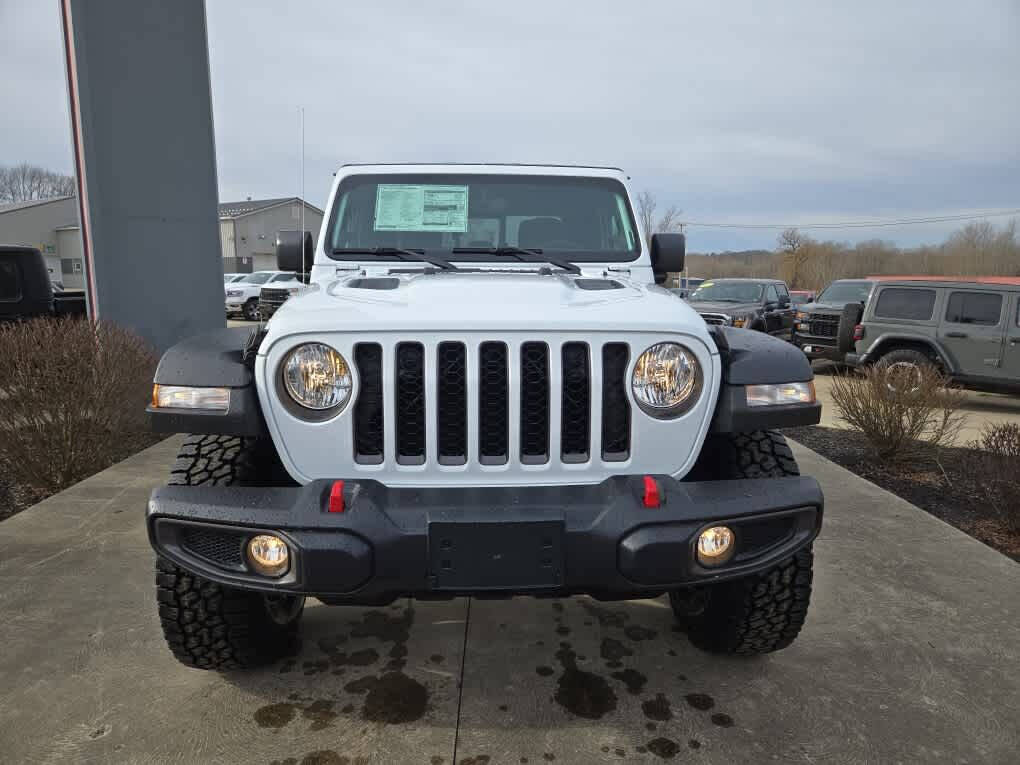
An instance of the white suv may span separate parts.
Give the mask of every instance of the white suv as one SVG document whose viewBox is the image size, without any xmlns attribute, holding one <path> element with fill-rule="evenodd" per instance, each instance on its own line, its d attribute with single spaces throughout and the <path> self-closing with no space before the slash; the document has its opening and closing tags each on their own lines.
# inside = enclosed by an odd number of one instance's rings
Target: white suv
<svg viewBox="0 0 1020 765">
<path fill-rule="evenodd" d="M 249 321 L 256 321 L 259 317 L 258 304 L 261 290 L 264 285 L 291 282 L 301 284 L 296 273 L 287 271 L 258 271 L 250 274 L 240 280 L 225 285 L 225 308 L 227 316 L 239 314 Z"/>
</svg>

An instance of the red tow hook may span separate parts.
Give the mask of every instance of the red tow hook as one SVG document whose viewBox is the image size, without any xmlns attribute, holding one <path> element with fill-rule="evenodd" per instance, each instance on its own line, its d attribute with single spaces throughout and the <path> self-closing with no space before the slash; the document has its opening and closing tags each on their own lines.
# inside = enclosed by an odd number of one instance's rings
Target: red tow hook
<svg viewBox="0 0 1020 765">
<path fill-rule="evenodd" d="M 661 490 L 657 481 L 651 475 L 646 475 L 643 479 L 644 484 L 643 505 L 647 508 L 657 508 L 661 506 L 662 497 L 661 496 Z"/>
<path fill-rule="evenodd" d="M 344 480 L 335 480 L 331 488 L 328 505 L 328 512 L 333 513 L 343 513 L 345 510 L 345 504 L 343 494 L 344 484 Z"/>
</svg>

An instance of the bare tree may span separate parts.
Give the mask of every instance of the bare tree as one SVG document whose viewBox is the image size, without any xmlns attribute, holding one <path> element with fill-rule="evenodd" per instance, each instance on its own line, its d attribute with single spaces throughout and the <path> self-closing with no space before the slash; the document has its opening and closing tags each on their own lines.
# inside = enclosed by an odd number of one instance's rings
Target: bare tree
<svg viewBox="0 0 1020 765">
<path fill-rule="evenodd" d="M 0 203 L 21 202 L 73 195 L 75 190 L 74 176 L 65 175 L 23 162 L 13 166 L 0 166 Z"/>
<path fill-rule="evenodd" d="M 657 216 L 658 203 L 653 193 L 646 190 L 638 194 L 636 200 L 640 222 L 648 237 L 655 233 L 668 233 L 680 231 L 682 223 L 681 216 L 682 210 L 674 204 L 668 207 L 661 215 Z"/>
</svg>

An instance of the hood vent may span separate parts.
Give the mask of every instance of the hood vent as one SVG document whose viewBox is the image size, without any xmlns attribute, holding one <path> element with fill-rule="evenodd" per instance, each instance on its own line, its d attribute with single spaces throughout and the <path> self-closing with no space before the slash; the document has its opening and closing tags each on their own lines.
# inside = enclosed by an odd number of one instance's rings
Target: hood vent
<svg viewBox="0 0 1020 765">
<path fill-rule="evenodd" d="M 580 278 L 574 280 L 574 284 L 580 289 L 595 291 L 623 289 L 624 285 L 617 281 L 608 279 L 592 278 Z"/>
</svg>

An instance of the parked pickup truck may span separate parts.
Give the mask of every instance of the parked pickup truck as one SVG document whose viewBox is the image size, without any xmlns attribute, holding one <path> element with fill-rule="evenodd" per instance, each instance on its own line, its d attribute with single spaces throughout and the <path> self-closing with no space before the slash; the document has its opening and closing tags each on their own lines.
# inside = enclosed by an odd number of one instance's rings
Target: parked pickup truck
<svg viewBox="0 0 1020 765">
<path fill-rule="evenodd" d="M 789 339 L 792 331 L 793 317 L 789 291 L 785 282 L 773 279 L 728 278 L 724 279 L 710 279 L 703 282 L 689 295 L 688 300 L 690 304 L 708 324 L 746 328 Z"/>
<path fill-rule="evenodd" d="M 296 273 L 287 271 L 258 271 L 247 275 L 242 279 L 224 284 L 225 298 L 225 311 L 227 316 L 240 315 L 246 320 L 255 321 L 260 318 L 259 306 L 260 302 L 260 293 L 264 286 L 300 287 L 301 283 Z"/>
<path fill-rule="evenodd" d="M 157 560 L 155 601 L 168 647 L 182 663 L 205 669 L 245 668 L 274 661 L 291 650 L 307 597 L 332 605 L 381 605 L 403 597 L 591 595 L 603 599 L 664 596 L 692 643 L 710 652 L 748 655 L 790 646 L 805 622 L 811 591 L 814 540 L 822 523 L 823 497 L 817 481 L 802 475 L 779 428 L 819 422 L 811 368 L 801 351 L 767 334 L 726 326 L 709 327 L 688 304 L 656 285 L 684 267 L 684 235 L 656 233 L 646 240 L 623 170 L 603 168 L 504 165 L 379 165 L 342 167 L 336 175 L 317 245 L 299 231 L 278 239 L 279 268 L 311 272 L 311 285 L 287 300 L 264 327 L 219 330 L 185 340 L 165 353 L 157 369 L 149 414 L 157 431 L 186 433 L 167 486 L 155 489 L 146 507 L 147 529 Z"/>
<path fill-rule="evenodd" d="M 51 282 L 43 255 L 37 248 L 17 245 L 0 245 L 0 321 L 32 318 L 39 316 L 86 315 L 86 296 L 83 291 L 66 290 Z"/>
</svg>

